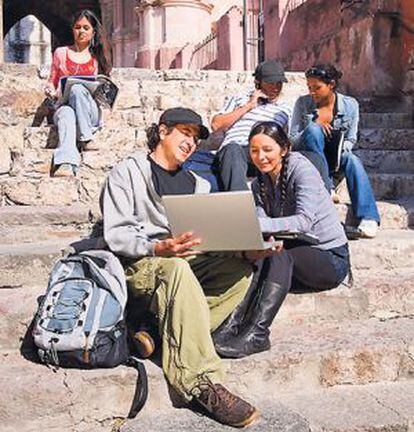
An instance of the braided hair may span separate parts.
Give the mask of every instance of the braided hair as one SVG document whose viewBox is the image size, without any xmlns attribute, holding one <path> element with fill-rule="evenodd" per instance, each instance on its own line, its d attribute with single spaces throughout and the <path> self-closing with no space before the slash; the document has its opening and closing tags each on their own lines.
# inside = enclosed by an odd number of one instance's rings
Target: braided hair
<svg viewBox="0 0 414 432">
<path fill-rule="evenodd" d="M 281 198 L 280 203 L 280 211 L 278 217 L 283 216 L 286 197 L 288 169 L 289 158 L 291 147 L 291 143 L 284 129 L 278 123 L 266 121 L 267 122 L 259 122 L 255 124 L 250 133 L 249 138 L 249 143 L 255 135 L 263 134 L 273 139 L 286 153 L 282 158 L 282 165 L 279 177 L 278 185 L 280 189 L 280 194 Z M 265 180 L 265 175 L 259 173 L 258 177 L 260 198 L 264 206 L 264 210 L 268 216 L 271 216 L 271 204 L 268 198 L 268 192 Z"/>
</svg>

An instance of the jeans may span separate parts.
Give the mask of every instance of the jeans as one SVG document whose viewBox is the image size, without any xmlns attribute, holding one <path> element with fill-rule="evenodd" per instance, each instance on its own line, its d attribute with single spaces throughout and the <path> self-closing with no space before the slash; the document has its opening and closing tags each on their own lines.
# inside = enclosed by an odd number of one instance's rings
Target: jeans
<svg viewBox="0 0 414 432">
<path fill-rule="evenodd" d="M 74 84 L 71 89 L 68 104 L 59 107 L 54 115 L 54 124 L 57 126 L 59 138 L 58 146 L 53 157 L 53 162 L 55 166 L 68 163 L 78 167 L 80 163 L 80 154 L 76 145 L 77 141 L 90 141 L 95 130 L 98 128 L 100 120 L 100 111 L 97 104 L 87 89 L 80 84 Z"/>
<path fill-rule="evenodd" d="M 269 258 L 270 262 L 269 272 L 266 278 L 271 282 L 286 286 L 287 283 L 290 292 L 315 292 L 333 289 L 337 287 L 345 278 L 350 270 L 350 264 L 348 244 L 328 250 L 323 250 L 305 245 L 294 245 L 295 241 L 285 245 L 285 250 L 278 254 Z"/>
<path fill-rule="evenodd" d="M 220 186 L 223 191 L 238 191 L 249 190 L 247 182 L 247 175 L 252 176 L 256 176 L 255 168 L 251 161 L 248 146 L 242 146 L 236 143 L 229 143 L 217 152 L 217 159 L 219 170 L 219 175 L 221 182 Z"/>
<path fill-rule="evenodd" d="M 351 201 L 351 206 L 355 217 L 360 220 L 364 219 L 373 220 L 379 223 L 380 218 L 371 185 L 367 174 L 360 159 L 351 152 L 347 151 L 342 154 L 339 174 L 345 177 Z M 303 130 L 297 150 L 302 150 L 317 153 L 322 156 L 323 164 L 315 165 L 318 169 L 325 184 L 333 184 L 332 179 L 332 173 L 330 173 L 327 161 L 324 155 L 325 141 L 325 136 L 321 126 L 314 123 L 312 123 Z"/>
</svg>

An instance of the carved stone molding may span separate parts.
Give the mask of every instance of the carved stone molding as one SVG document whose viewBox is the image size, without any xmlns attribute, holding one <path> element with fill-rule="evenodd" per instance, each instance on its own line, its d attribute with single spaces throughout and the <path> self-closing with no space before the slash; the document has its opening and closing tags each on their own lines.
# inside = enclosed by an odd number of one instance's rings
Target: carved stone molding
<svg viewBox="0 0 414 432">
<path fill-rule="evenodd" d="M 206 0 L 136 0 L 136 5 L 135 10 L 137 13 L 142 12 L 148 8 L 153 7 L 151 8 L 160 7 L 169 7 L 173 6 L 178 7 L 178 6 L 193 7 L 203 9 L 211 12 L 214 6 L 212 3 Z"/>
<path fill-rule="evenodd" d="M 136 4 L 135 11 L 140 12 L 141 12 L 148 8 L 153 7 L 161 6 L 162 2 L 161 0 L 136 0 Z"/>
</svg>

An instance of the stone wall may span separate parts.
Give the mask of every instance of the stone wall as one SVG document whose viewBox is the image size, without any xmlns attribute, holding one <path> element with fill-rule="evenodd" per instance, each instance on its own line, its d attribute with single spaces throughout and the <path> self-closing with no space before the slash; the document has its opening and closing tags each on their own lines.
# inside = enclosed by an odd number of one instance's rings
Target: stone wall
<svg viewBox="0 0 414 432">
<path fill-rule="evenodd" d="M 340 0 L 309 0 L 292 10 L 289 9 L 289 2 L 282 0 L 276 2 L 265 2 L 265 37 L 266 57 L 281 57 L 289 70 L 302 70 L 316 63 L 331 62 L 337 65 L 344 73 L 343 83 L 345 92 L 361 96 L 385 96 L 398 94 L 402 87 L 407 69 L 408 59 L 413 57 L 414 47 L 414 37 L 408 34 L 396 17 L 400 16 L 409 18 L 414 12 L 411 0 L 369 0 L 362 2 L 355 2 L 352 7 Z"/>
<path fill-rule="evenodd" d="M 37 75 L 34 66 L 5 64 L 0 66 L 0 157 L 0 205 L 67 205 L 77 202 L 97 202 L 100 189 L 108 171 L 118 161 L 146 143 L 145 127 L 158 120 L 162 111 L 175 106 L 189 106 L 201 114 L 206 125 L 223 105 L 224 98 L 253 84 L 253 78 L 250 72 L 205 71 L 167 70 L 163 71 L 133 68 L 121 68 L 113 70 L 113 78 L 119 86 L 120 92 L 114 112 L 106 121 L 106 127 L 94 136 L 95 143 L 99 143 L 99 151 L 83 152 L 81 167 L 76 178 L 68 179 L 51 178 L 49 174 L 53 149 L 57 143 L 56 131 L 42 123 L 42 116 L 47 113 L 40 109 L 44 96 L 41 90 L 44 83 Z M 305 90 L 303 74 L 288 74 L 289 83 L 284 90 L 283 99 L 292 106 L 298 95 L 303 94 Z M 217 148 L 222 138 L 218 132 L 208 142 L 204 142 L 204 148 Z"/>
</svg>

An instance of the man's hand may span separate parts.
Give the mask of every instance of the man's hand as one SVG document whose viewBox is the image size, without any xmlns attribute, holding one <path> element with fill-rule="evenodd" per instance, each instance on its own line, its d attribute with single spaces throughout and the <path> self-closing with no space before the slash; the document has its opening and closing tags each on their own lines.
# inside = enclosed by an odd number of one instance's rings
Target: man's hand
<svg viewBox="0 0 414 432">
<path fill-rule="evenodd" d="M 174 237 L 166 239 L 156 243 L 154 247 L 154 252 L 156 256 L 167 257 L 183 257 L 191 255 L 200 254 L 200 251 L 191 250 L 189 249 L 195 246 L 201 244 L 201 239 L 197 237 L 196 238 L 192 232 L 187 232 L 177 237 Z"/>
<path fill-rule="evenodd" d="M 267 95 L 261 90 L 259 89 L 255 89 L 251 96 L 249 101 L 248 104 L 250 107 L 250 109 L 254 109 L 255 108 L 259 105 L 259 101 L 258 103 L 259 98 L 268 99 Z"/>
<path fill-rule="evenodd" d="M 258 101 L 259 98 L 267 98 L 266 94 L 260 90 L 256 89 L 250 97 L 249 101 L 245 104 L 240 106 L 233 111 L 228 113 L 221 114 L 217 114 L 212 118 L 211 126 L 214 132 L 222 130 L 227 130 L 247 113 L 258 106 L 259 102 Z"/>
<path fill-rule="evenodd" d="M 276 255 L 282 251 L 283 249 L 283 241 L 276 241 L 272 236 L 269 240 L 270 242 L 274 242 L 274 245 L 270 249 L 250 251 L 244 251 L 243 255 L 247 260 L 252 262 L 266 258 L 271 256 Z"/>
</svg>

